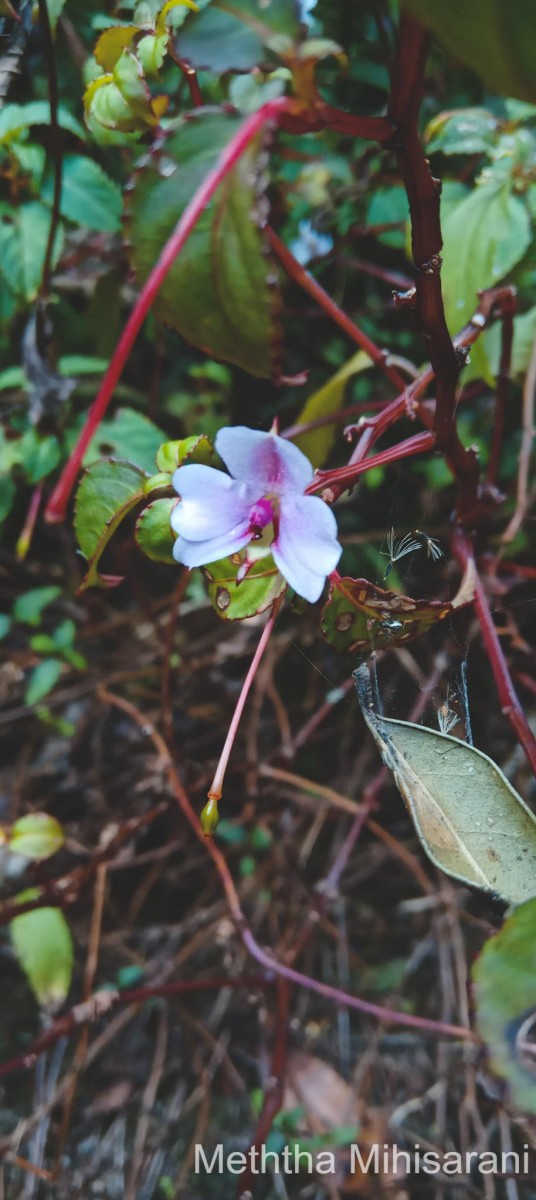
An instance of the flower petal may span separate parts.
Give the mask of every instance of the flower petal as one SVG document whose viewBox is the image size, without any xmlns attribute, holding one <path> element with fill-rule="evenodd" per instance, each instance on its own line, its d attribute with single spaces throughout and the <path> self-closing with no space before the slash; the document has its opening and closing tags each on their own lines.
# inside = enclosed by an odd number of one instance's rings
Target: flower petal
<svg viewBox="0 0 536 1200">
<path fill-rule="evenodd" d="M 199 542 L 205 539 L 216 538 L 227 533 L 249 517 L 251 506 L 255 498 L 246 484 L 233 480 L 223 472 L 201 464 L 188 464 L 175 471 L 172 482 L 175 489 L 180 494 L 180 499 L 171 516 L 171 526 L 175 533 L 193 542 Z"/>
<path fill-rule="evenodd" d="M 183 537 L 178 537 L 173 546 L 173 557 L 179 562 L 191 568 L 210 564 L 235 553 L 247 545 L 250 540 L 249 521 L 245 521 L 223 535 L 201 541 L 189 541 Z"/>
<path fill-rule="evenodd" d="M 258 496 L 274 491 L 279 495 L 296 492 L 302 493 L 313 478 L 313 467 L 306 457 L 295 445 L 273 433 L 267 433 L 240 426 L 221 429 L 216 436 L 215 447 L 233 477 L 255 487 Z"/>
<path fill-rule="evenodd" d="M 281 505 L 278 535 L 271 547 L 273 557 L 281 573 L 298 594 L 313 603 L 319 598 L 326 578 L 337 566 L 342 550 L 337 538 L 337 523 L 332 511 L 324 501 L 317 497 L 305 496 L 289 496 L 282 501 Z"/>
</svg>

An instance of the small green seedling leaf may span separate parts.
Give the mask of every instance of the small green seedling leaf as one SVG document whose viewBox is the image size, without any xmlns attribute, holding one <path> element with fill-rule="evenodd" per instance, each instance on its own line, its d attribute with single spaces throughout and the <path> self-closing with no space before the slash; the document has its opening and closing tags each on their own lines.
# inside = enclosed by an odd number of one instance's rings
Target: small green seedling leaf
<svg viewBox="0 0 536 1200">
<path fill-rule="evenodd" d="M 536 1114 L 536 1076 L 534 1070 L 534 1027 L 536 1020 L 535 980 L 536 976 L 536 899 L 532 899 L 515 910 L 498 933 L 488 940 L 472 971 L 476 1009 L 476 1022 L 478 1031 L 487 1045 L 492 1066 L 497 1075 L 508 1082 L 515 1106 L 524 1111 Z"/>
<path fill-rule="evenodd" d="M 76 495 L 74 523 L 75 533 L 81 550 L 88 561 L 88 571 L 79 588 L 80 593 L 90 586 L 116 586 L 123 579 L 119 576 L 100 575 L 98 565 L 102 554 L 113 534 L 126 516 L 144 497 L 143 485 L 147 475 L 131 463 L 118 460 L 102 460 L 91 465 L 84 473 Z"/>
<path fill-rule="evenodd" d="M 60 678 L 62 667 L 61 661 L 56 658 L 52 657 L 43 659 L 31 672 L 25 691 L 25 703 L 29 706 L 35 706 L 50 693 Z"/>
<path fill-rule="evenodd" d="M 219 616 L 227 620 L 241 620 L 262 612 L 271 607 L 275 600 L 283 593 L 287 586 L 286 582 L 280 574 L 271 555 L 263 556 L 254 562 L 245 578 L 241 582 L 237 582 L 237 575 L 245 560 L 245 553 L 243 551 L 201 569 L 204 576 L 208 583 L 208 592 L 210 600 Z"/>
<path fill-rule="evenodd" d="M 10 924 L 10 934 L 15 953 L 41 1008 L 51 1013 L 64 1002 L 69 992 L 73 963 L 73 946 L 69 927 L 60 909 L 48 907 L 37 909 L 14 918 Z M 18 901 L 23 902 L 37 898 L 38 892 L 28 891 L 18 896 Z"/>
<path fill-rule="evenodd" d="M 260 135 L 251 143 L 203 213 L 160 288 L 154 307 L 155 314 L 178 330 L 183 337 L 213 357 L 234 363 L 257 377 L 278 376 L 277 345 L 278 340 L 275 322 L 277 273 L 271 263 L 263 231 L 265 220 L 264 178 L 262 158 L 263 139 Z M 133 265 L 139 282 L 144 284 L 185 208 L 242 125 L 243 117 L 227 111 L 196 110 L 174 130 L 140 163 L 128 197 L 128 233 Z"/>
<path fill-rule="evenodd" d="M 455 738 L 423 727 L 385 718 L 376 714 L 372 706 L 368 668 L 363 664 L 354 674 L 363 715 L 411 816 L 423 848 L 432 862 L 447 874 L 470 886 L 517 904 L 536 895 L 536 818 L 493 761 L 472 746 Z"/>
<path fill-rule="evenodd" d="M 27 858 L 38 860 L 45 859 L 57 852 L 64 843 L 65 838 L 63 829 L 59 822 L 53 817 L 43 812 L 34 812 L 19 818 L 11 827 L 6 840 L 12 852 Z"/>
<path fill-rule="evenodd" d="M 31 625 L 36 627 L 40 625 L 44 609 L 61 595 L 61 588 L 55 585 L 51 585 L 32 589 L 18 596 L 13 606 L 13 617 L 15 621 Z"/>
<path fill-rule="evenodd" d="M 144 509 L 137 520 L 135 534 L 136 541 L 139 547 L 148 557 L 154 561 L 166 563 L 174 563 L 173 548 L 175 537 L 171 529 L 170 522 L 171 514 L 177 502 L 177 497 L 173 499 L 161 498 L 153 501 Z"/>
</svg>

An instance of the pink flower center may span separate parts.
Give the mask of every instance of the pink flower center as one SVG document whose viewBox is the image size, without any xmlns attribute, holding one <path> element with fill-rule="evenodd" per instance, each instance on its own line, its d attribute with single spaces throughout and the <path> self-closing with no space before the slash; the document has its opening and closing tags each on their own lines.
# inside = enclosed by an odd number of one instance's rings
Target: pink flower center
<svg viewBox="0 0 536 1200">
<path fill-rule="evenodd" d="M 271 499 L 264 497 L 257 501 L 253 506 L 250 512 L 250 522 L 249 531 L 253 540 L 261 539 L 263 530 L 274 521 L 275 515 L 274 505 Z"/>
</svg>

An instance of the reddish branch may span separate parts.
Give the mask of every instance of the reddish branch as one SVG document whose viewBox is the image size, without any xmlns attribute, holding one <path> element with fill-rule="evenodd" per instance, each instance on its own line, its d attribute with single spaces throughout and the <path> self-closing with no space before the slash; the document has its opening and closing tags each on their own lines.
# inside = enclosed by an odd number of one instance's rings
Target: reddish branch
<svg viewBox="0 0 536 1200">
<path fill-rule="evenodd" d="M 138 333 L 156 297 L 161 286 L 182 248 L 198 222 L 221 182 L 236 164 L 257 133 L 280 115 L 290 102 L 283 97 L 268 102 L 254 113 L 248 116 L 222 152 L 215 166 L 207 175 L 182 214 L 139 295 L 121 336 L 94 403 L 90 410 L 80 437 L 54 490 L 45 511 L 46 520 L 53 523 L 62 521 L 65 517 L 66 507 L 82 463 L 84 455 L 97 428 L 104 416 Z"/>
<path fill-rule="evenodd" d="M 327 315 L 364 351 L 398 390 L 404 389 L 405 381 L 398 371 L 389 365 L 387 352 L 379 348 L 347 315 L 329 296 L 321 286 L 298 262 L 294 256 L 273 230 L 268 226 L 267 236 L 273 251 L 288 275 L 315 300 Z"/>
<path fill-rule="evenodd" d="M 441 182 L 432 176 L 420 139 L 418 122 L 429 43 L 428 35 L 412 18 L 401 17 L 398 50 L 392 77 L 389 113 L 396 130 L 392 146 L 397 152 L 410 209 L 413 259 L 417 270 L 415 308 L 417 317 L 436 379 L 436 403 L 434 429 L 438 448 L 447 451 L 455 469 L 460 488 L 459 516 L 467 523 L 475 519 L 478 482 L 478 464 L 476 455 L 462 446 L 455 423 L 457 381 L 464 359 L 457 353 L 447 327 L 441 287 L 442 241 L 440 219 Z"/>
<path fill-rule="evenodd" d="M 117 707 L 131 717 L 148 734 L 165 767 L 172 792 L 179 807 L 195 835 L 201 842 L 213 861 L 226 897 L 232 919 L 247 951 L 265 970 L 320 996 L 337 1005 L 368 1014 L 383 1022 L 415 1028 L 435 1034 L 473 1040 L 475 1035 L 465 1028 L 397 1011 L 365 1000 L 308 976 L 281 962 L 260 947 L 246 921 L 235 886 L 226 861 L 218 846 L 212 841 L 206 839 L 197 816 L 191 804 L 163 739 L 156 729 L 148 725 L 146 717 L 131 702 L 107 692 L 103 687 L 100 691 L 102 700 Z"/>
<path fill-rule="evenodd" d="M 0 1078 L 17 1070 L 31 1068 L 36 1060 L 61 1038 L 70 1036 L 82 1027 L 95 1022 L 119 1005 L 139 1005 L 152 998 L 162 998 L 227 988 L 245 988 L 272 987 L 275 981 L 262 975 L 236 977 L 222 977 L 155 984 L 119 991 L 104 991 L 95 993 L 87 1000 L 77 1005 L 62 1017 L 52 1023 L 42 1035 L 33 1041 L 24 1053 L 0 1064 Z"/>
</svg>

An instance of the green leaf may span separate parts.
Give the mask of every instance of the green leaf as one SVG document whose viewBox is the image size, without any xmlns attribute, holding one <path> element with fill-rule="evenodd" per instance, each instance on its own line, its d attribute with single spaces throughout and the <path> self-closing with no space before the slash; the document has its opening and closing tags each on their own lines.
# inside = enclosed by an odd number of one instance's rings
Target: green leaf
<svg viewBox="0 0 536 1200">
<path fill-rule="evenodd" d="M 405 190 L 402 186 L 397 185 L 387 188 L 379 188 L 373 190 L 367 207 L 366 222 L 368 226 L 380 226 L 392 224 L 397 224 L 401 228 L 388 229 L 377 233 L 376 237 L 384 244 L 398 249 L 404 248 L 405 242 L 404 228 L 409 218 L 409 207 Z"/>
<path fill-rule="evenodd" d="M 277 299 L 274 273 L 260 227 L 264 219 L 259 158 L 262 139 L 258 137 L 225 180 L 203 214 L 161 287 L 155 305 L 155 314 L 178 330 L 186 339 L 212 356 L 232 362 L 259 378 L 277 374 L 273 309 Z M 242 118 L 228 112 L 203 110 L 193 114 L 165 139 L 159 150 L 140 165 L 129 200 L 128 230 L 133 264 L 140 283 L 145 282 L 182 212 L 243 122 Z"/>
<path fill-rule="evenodd" d="M 33 101 L 23 105 L 15 104 L 5 105 L 0 111 L 0 142 L 13 138 L 18 138 L 22 132 L 34 125 L 50 125 L 50 107 L 48 101 Z M 83 140 L 86 138 L 86 133 L 82 124 L 61 104 L 58 110 L 58 122 L 60 127 Z"/>
<path fill-rule="evenodd" d="M 491 179 L 479 185 L 464 199 L 450 211 L 443 225 L 443 254 L 442 285 L 448 326 L 452 336 L 470 319 L 477 305 L 477 292 L 499 283 L 522 257 L 530 243 L 530 222 L 526 206 L 521 199 L 512 194 L 509 181 Z M 480 376 L 489 382 L 494 383 L 483 343 L 477 343 L 471 352 L 471 366 L 464 371 L 464 381 Z"/>
<path fill-rule="evenodd" d="M 536 305 L 525 313 L 514 317 L 514 332 L 512 352 L 511 369 L 512 376 L 517 378 L 525 375 L 528 367 L 536 334 Z M 485 345 L 493 374 L 497 375 L 499 370 L 501 339 L 501 324 L 497 321 L 485 334 Z"/>
<path fill-rule="evenodd" d="M 19 462 L 29 483 L 36 484 L 53 472 L 61 459 L 61 448 L 57 437 L 53 435 L 41 435 L 36 429 L 30 428 L 23 436 L 20 442 L 20 455 Z"/>
<path fill-rule="evenodd" d="M 7 636 L 11 629 L 12 623 L 11 618 L 8 614 L 0 613 L 0 641 Z"/>
<path fill-rule="evenodd" d="M 209 438 L 201 434 L 178 440 L 167 442 L 160 446 L 156 455 L 156 465 L 160 471 L 171 473 L 186 462 L 192 462 L 207 465 L 213 465 L 216 457 L 213 446 Z"/>
<path fill-rule="evenodd" d="M 294 41 L 298 35 L 297 6 L 293 0 L 214 0 L 211 5 L 198 14 L 193 15 L 185 21 L 175 38 L 175 48 L 180 58 L 185 60 L 197 69 L 209 70 L 219 75 L 233 70 L 247 72 L 270 61 L 267 48 L 274 34 L 285 34 Z"/>
<path fill-rule="evenodd" d="M 66 921 L 60 909 L 48 907 L 37 909 L 14 918 L 10 925 L 10 934 L 15 953 L 40 1006 L 52 1012 L 65 1001 L 70 988 L 74 955 L 71 935 Z M 21 902 L 32 900 L 38 895 L 35 891 L 27 891 L 16 898 Z"/>
<path fill-rule="evenodd" d="M 279 573 L 271 555 L 265 555 L 257 559 L 244 579 L 237 584 L 237 574 L 245 559 L 245 552 L 243 551 L 230 557 L 202 568 L 202 573 L 207 581 L 209 598 L 219 616 L 227 620 L 241 620 L 262 612 L 269 608 L 288 586 Z M 247 550 L 250 559 L 252 555 L 251 545 Z"/>
<path fill-rule="evenodd" d="M 455 154 L 476 154 L 489 153 L 496 140 L 498 125 L 497 117 L 487 109 L 480 107 L 472 107 L 450 112 L 444 112 L 433 118 L 426 129 L 425 138 L 427 145 L 427 152 L 431 153 L 439 151 L 446 155 Z"/>
<path fill-rule="evenodd" d="M 58 20 L 67 0 L 46 0 L 52 32 L 55 32 Z"/>
<path fill-rule="evenodd" d="M 63 161 L 61 205 L 61 215 L 72 222 L 98 231 L 115 232 L 119 229 L 122 204 L 121 190 L 105 173 L 100 166 L 89 157 L 77 155 L 66 155 Z M 43 199 L 51 201 L 53 189 L 51 180 L 42 191 Z"/>
<path fill-rule="evenodd" d="M 493 761 L 477 749 L 458 739 L 423 727 L 384 718 L 372 709 L 368 668 L 361 665 L 355 676 L 362 713 L 411 816 L 423 848 L 432 862 L 447 874 L 471 886 L 514 903 L 520 903 L 536 894 L 536 818 Z"/>
<path fill-rule="evenodd" d="M 308 398 L 297 419 L 297 424 L 304 424 L 335 413 L 342 406 L 348 380 L 356 374 L 368 369 L 373 365 L 372 361 L 364 351 L 358 351 L 350 360 L 317 391 Z M 309 459 L 315 467 L 323 466 L 338 436 L 338 429 L 335 423 L 297 435 L 293 441 Z"/>
<path fill-rule="evenodd" d="M 16 599 L 13 606 L 13 616 L 15 621 L 28 624 L 37 627 L 41 622 L 43 612 L 46 607 L 61 595 L 61 588 L 55 584 L 32 589 L 19 595 Z"/>
<path fill-rule="evenodd" d="M 171 513 L 176 505 L 177 499 L 160 498 L 149 504 L 142 512 L 137 520 L 135 533 L 136 541 L 140 549 L 153 561 L 168 563 L 174 563 L 173 548 L 175 540 L 170 524 Z"/>
<path fill-rule="evenodd" d="M 533 4 L 511 5 L 501 0 L 451 0 L 446 4 L 444 0 L 403 0 L 403 8 L 434 34 L 455 60 L 474 70 L 491 91 L 531 102 L 536 101 L 536 86 L 534 70 L 534 52 L 536 44 L 536 8 Z"/>
<path fill-rule="evenodd" d="M 375 586 L 364 579 L 355 580 L 349 577 L 339 577 L 336 582 L 331 582 L 328 600 L 321 613 L 321 629 L 328 642 L 338 651 L 351 653 L 362 652 L 403 645 L 429 631 L 432 626 L 453 612 L 455 605 L 451 602 L 410 598 Z"/>
<path fill-rule="evenodd" d="M 105 419 L 101 424 L 84 457 L 84 465 L 87 466 L 105 456 L 115 456 L 133 463 L 145 472 L 152 473 L 157 452 L 165 437 L 164 433 L 149 419 L 134 409 L 122 408 L 117 410 L 113 418 Z M 73 432 L 73 445 L 77 435 Z"/>
<path fill-rule="evenodd" d="M 530 1045 L 534 1049 L 533 1033 L 536 1016 L 535 986 L 536 970 L 536 900 L 532 899 L 515 910 L 498 933 L 488 940 L 472 971 L 476 1011 L 477 1030 L 487 1045 L 493 1069 L 500 1078 L 507 1080 L 515 1106 L 526 1112 L 536 1113 L 536 1077 L 534 1071 L 534 1055 L 530 1053 Z M 524 1043 L 529 1045 L 529 1051 L 524 1049 Z"/>
<path fill-rule="evenodd" d="M 121 576 L 100 575 L 98 568 L 99 561 L 105 548 L 124 517 L 144 498 L 143 484 L 146 478 L 146 473 L 131 463 L 119 460 L 100 460 L 89 467 L 82 477 L 76 496 L 74 522 L 75 532 L 81 551 L 88 560 L 88 571 L 79 589 L 80 593 L 90 586 L 115 586 L 123 580 Z"/>
<path fill-rule="evenodd" d="M 31 672 L 25 691 L 25 704 L 29 706 L 35 706 L 51 692 L 61 675 L 62 665 L 57 658 L 44 658 Z"/>
<path fill-rule="evenodd" d="M 37 860 L 46 859 L 58 851 L 64 843 L 65 839 L 63 828 L 55 818 L 44 812 L 34 812 L 19 818 L 10 828 L 7 841 L 11 851 L 24 857 Z"/>
<path fill-rule="evenodd" d="M 12 210 L 11 219 L 0 221 L 0 276 L 3 275 L 10 289 L 28 301 L 35 299 L 40 285 L 50 226 L 50 212 L 47 206 L 39 201 L 32 201 Z M 63 242 L 63 230 L 59 225 L 55 239 L 52 265 L 55 266 L 61 253 Z"/>
</svg>

